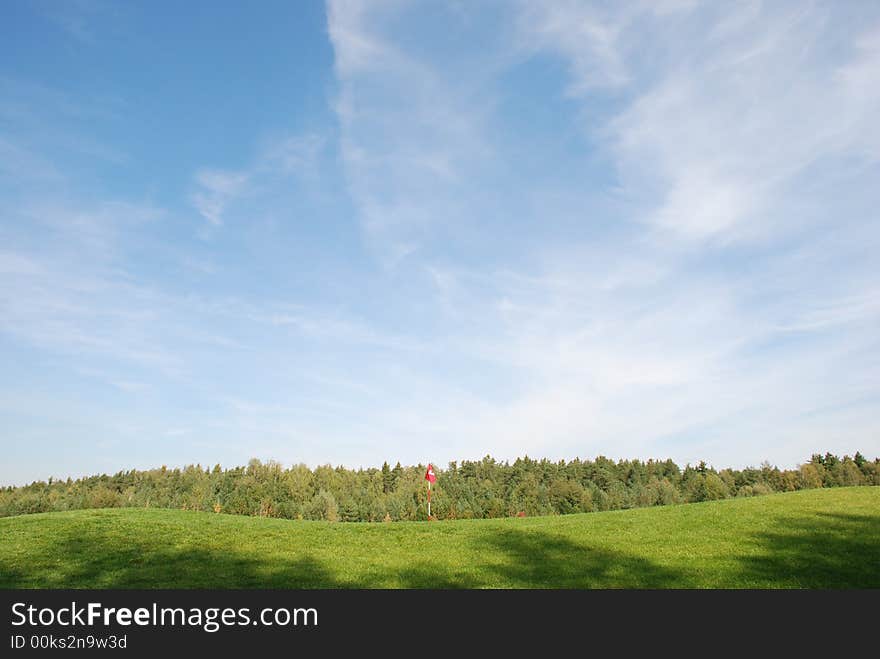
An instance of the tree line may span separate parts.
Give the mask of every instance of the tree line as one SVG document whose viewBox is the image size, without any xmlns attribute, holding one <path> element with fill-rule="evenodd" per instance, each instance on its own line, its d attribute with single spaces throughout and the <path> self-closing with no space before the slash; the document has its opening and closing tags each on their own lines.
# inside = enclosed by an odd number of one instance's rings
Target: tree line
<svg viewBox="0 0 880 659">
<path fill-rule="evenodd" d="M 857 451 L 854 456 L 814 455 L 797 469 L 781 470 L 765 462 L 758 468 L 716 470 L 702 462 L 682 468 L 672 461 L 613 460 L 600 456 L 592 460 L 553 461 L 526 457 L 510 462 L 500 462 L 488 456 L 478 461 L 451 462 L 445 470 L 435 469 L 437 481 L 433 487 L 432 512 L 436 519 L 459 519 L 566 514 L 695 502 L 826 487 L 880 485 L 880 459 L 868 460 Z M 75 479 L 39 481 L 25 486 L 0 488 L 0 516 L 81 509 L 116 507 L 163 508 L 294 519 L 358 522 L 426 520 L 425 465 L 391 467 L 387 462 L 380 468 L 354 469 L 325 465 L 312 469 L 302 464 L 286 468 L 277 462 L 252 459 L 248 465 L 228 469 L 190 465 L 183 468 L 121 471 L 113 475 L 98 475 Z"/>
</svg>

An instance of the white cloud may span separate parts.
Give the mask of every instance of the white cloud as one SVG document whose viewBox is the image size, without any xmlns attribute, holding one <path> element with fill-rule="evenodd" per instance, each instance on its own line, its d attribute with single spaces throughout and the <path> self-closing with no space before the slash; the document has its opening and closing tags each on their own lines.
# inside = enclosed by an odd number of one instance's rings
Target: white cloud
<svg viewBox="0 0 880 659">
<path fill-rule="evenodd" d="M 334 49 L 336 70 L 340 86 L 335 108 L 341 124 L 341 151 L 348 179 L 349 192 L 356 205 L 367 244 L 386 265 L 396 264 L 431 240 L 439 228 L 446 229 L 462 221 L 467 212 L 468 178 L 491 159 L 492 149 L 485 136 L 484 123 L 491 114 L 493 99 L 482 85 L 486 75 L 484 58 L 478 67 L 463 53 L 450 54 L 448 71 L 434 65 L 430 56 L 402 43 L 402 33 L 391 33 L 386 20 L 408 8 L 397 3 L 328 2 L 328 29 Z"/>
<path fill-rule="evenodd" d="M 568 93 L 575 96 L 580 96 L 596 88 L 621 86 L 629 80 L 629 74 L 624 63 L 619 43 L 622 33 L 630 19 L 630 10 L 623 8 L 615 14 L 598 5 L 573 1 L 549 3 L 521 3 L 518 21 L 522 46 L 529 51 L 548 50 L 564 57 L 570 66 L 571 82 Z"/>
<path fill-rule="evenodd" d="M 537 46 L 562 55 L 570 63 L 573 88 L 582 95 L 603 83 L 626 87 L 623 98 L 632 98 L 606 131 L 626 192 L 642 200 L 650 192 L 643 220 L 685 239 L 763 235 L 774 230 L 777 193 L 809 168 L 860 153 L 876 156 L 876 117 L 880 110 L 880 77 L 876 30 L 841 24 L 816 6 L 737 13 L 734 21 L 705 9 L 700 15 L 703 33 L 696 33 L 668 15 L 653 16 L 621 7 L 602 19 L 595 35 L 585 28 L 593 22 L 591 5 L 530 5 L 522 20 Z M 841 30 L 858 30 L 854 51 L 843 60 L 829 57 Z M 640 61 L 642 52 L 663 52 L 663 67 Z"/>
<path fill-rule="evenodd" d="M 861 33 L 855 40 L 856 55 L 847 63 L 835 71 L 834 85 L 829 91 L 840 94 L 844 99 L 841 105 L 844 112 L 842 116 L 835 118 L 843 124 L 841 139 L 845 141 L 847 147 L 861 153 L 866 157 L 875 162 L 880 159 L 880 123 L 876 120 L 877 110 L 880 106 L 880 24 Z"/>
<path fill-rule="evenodd" d="M 360 73 L 382 68 L 388 64 L 389 59 L 396 57 L 388 45 L 367 30 L 366 23 L 367 14 L 371 11 L 386 9 L 398 3 L 380 2 L 366 2 L 362 0 L 334 0 L 327 3 L 328 31 L 335 50 L 335 65 L 338 75 L 344 78 Z"/>
<path fill-rule="evenodd" d="M 278 178 L 287 175 L 304 176 L 313 175 L 321 151 L 325 146 L 325 140 L 317 134 L 306 134 L 295 136 L 285 136 L 275 140 L 268 141 L 259 152 L 255 162 L 251 167 L 252 176 L 274 177 Z"/>
<path fill-rule="evenodd" d="M 198 189 L 192 196 L 192 202 L 200 214 L 214 226 L 223 225 L 223 214 L 228 204 L 240 194 L 248 181 L 248 174 L 239 172 L 228 172 L 213 170 L 204 170 L 196 174 Z"/>
<path fill-rule="evenodd" d="M 325 141 L 317 135 L 309 134 L 301 136 L 284 136 L 266 142 L 246 169 L 234 170 L 202 169 L 195 174 L 195 191 L 191 194 L 190 201 L 203 218 L 216 227 L 222 225 L 228 208 L 240 199 L 258 194 L 267 187 L 276 186 L 291 176 L 304 177 L 315 177 L 316 163 Z"/>
<path fill-rule="evenodd" d="M 818 413 L 823 428 L 830 426 L 823 409 L 844 419 L 845 437 L 831 433 L 823 439 L 837 450 L 853 452 L 852 443 L 871 446 L 870 426 L 861 423 L 880 382 L 874 373 L 877 363 L 871 329 L 880 319 L 874 293 L 829 306 L 820 298 L 781 298 L 762 308 L 755 305 L 754 291 L 761 281 L 748 276 L 739 281 L 689 280 L 688 272 L 677 269 L 659 279 L 623 280 L 619 286 L 604 286 L 591 270 L 546 273 L 545 277 L 512 280 L 502 273 L 484 274 L 484 286 L 472 281 L 443 291 L 452 306 L 466 310 L 491 308 L 493 299 L 502 301 L 494 318 L 483 315 L 479 333 L 452 337 L 441 348 L 447 355 L 465 355 L 507 375 L 518 387 L 504 399 L 460 406 L 454 436 L 463 438 L 459 445 L 510 458 L 527 452 L 556 457 L 602 453 L 613 456 L 672 457 L 682 462 L 705 458 L 722 465 L 743 464 L 767 457 L 791 465 L 823 444 L 813 429 L 799 446 L 793 429 L 808 427 L 800 418 Z M 779 332 L 811 332 L 808 342 L 767 349 L 766 344 L 784 339 Z M 796 270 L 761 273 L 778 279 L 799 274 Z M 833 410 L 852 405 L 852 418 Z M 783 330 L 779 323 L 790 318 L 793 324 Z M 459 280 L 474 276 L 458 273 Z"/>
<path fill-rule="evenodd" d="M 618 167 L 624 194 L 643 202 L 642 221 L 688 241 L 717 237 L 727 240 L 774 232 L 777 193 L 810 168 L 859 153 L 876 159 L 878 127 L 873 118 L 880 112 L 877 26 L 856 23 L 842 12 L 829 12 L 827 7 L 751 4 L 731 12 L 689 3 L 660 9 L 655 3 L 609 5 L 562 3 L 523 3 L 519 18 L 520 39 L 527 50 L 560 56 L 569 66 L 571 94 L 581 97 L 587 108 L 609 86 L 621 111 L 609 125 L 588 125 L 588 131 L 606 141 Z"/>
<path fill-rule="evenodd" d="M 855 190 L 863 191 L 876 134 L 875 49 L 871 31 L 823 8 L 750 5 L 736 12 L 684 2 L 663 4 L 522 3 L 516 23 L 518 39 L 514 53 L 486 50 L 473 58 L 475 73 L 452 83 L 443 76 L 456 65 L 406 48 L 400 33 L 385 28 L 406 13 L 400 7 L 330 4 L 330 32 L 337 58 L 344 157 L 363 226 L 389 260 L 418 252 L 442 336 L 433 347 L 457 375 L 426 383 L 419 378 L 430 358 L 400 357 L 402 391 L 431 390 L 431 407 L 408 395 L 377 414 L 376 425 L 416 434 L 421 422 L 427 435 L 462 450 L 512 457 L 526 451 L 559 456 L 597 452 L 737 463 L 749 455 L 794 461 L 809 454 L 791 449 L 796 420 L 828 404 L 853 405 L 850 429 L 860 427 L 865 397 L 876 395 L 870 327 L 880 313 L 868 281 L 875 270 L 852 245 L 875 245 L 878 237 L 857 218 L 870 207 L 866 198 L 855 196 L 854 217 L 835 224 L 837 180 L 845 175 Z M 477 80 L 491 90 L 494 75 L 520 63 L 524 54 L 562 57 L 570 80 L 559 92 L 581 103 L 591 121 L 580 126 L 590 146 L 617 168 L 617 228 L 562 249 L 539 241 L 526 265 L 506 266 L 496 261 L 466 268 L 432 259 L 423 248 L 439 222 L 451 235 L 467 235 L 466 222 L 481 222 L 478 205 L 456 204 L 502 171 L 486 136 L 495 108 L 471 111 L 468 92 Z M 580 196 L 557 197 L 552 210 L 589 221 Z M 444 122 L 416 120 L 436 101 L 435 118 L 456 117 L 461 133 L 444 134 Z M 547 180 L 525 181 L 534 199 L 554 199 Z M 529 216 L 514 208 L 510 231 Z M 844 37 L 855 28 L 863 35 L 852 42 Z"/>
<path fill-rule="evenodd" d="M 691 3 L 547 4 L 438 7 L 430 17 L 409 3 L 331 2 L 327 24 L 335 55 L 339 144 L 327 135 L 265 136 L 245 162 L 208 163 L 193 174 L 189 201 L 209 228 L 222 226 L 227 241 L 177 241 L 175 213 L 137 202 L 92 201 L 95 195 L 66 196 L 64 185 L 44 193 L 52 175 L 76 188 L 28 143 L 0 139 L 0 151 L 17 161 L 0 174 L 20 196 L 1 204 L 3 247 L 0 251 L 0 330 L 13 349 L 30 348 L 85 389 L 103 387 L 98 397 L 50 405 L 54 434 L 70 416 L 102 441 L 118 436 L 114 469 L 152 460 L 142 436 L 164 437 L 161 460 L 245 461 L 254 454 L 295 462 L 377 465 L 384 458 L 409 462 L 495 455 L 662 457 L 727 465 L 771 459 L 790 466 L 814 450 L 876 451 L 878 291 L 877 159 L 878 61 L 876 21 L 827 6 L 741 5 L 736 9 Z M 49 395 L 21 392 L 12 399 L 36 419 Z M 343 177 L 324 157 L 338 145 Z M 0 102 L 3 117 L 19 112 L 15 102 Z M 349 230 L 355 219 L 367 252 Z M 121 405 L 105 413 L 106 399 Z"/>
</svg>

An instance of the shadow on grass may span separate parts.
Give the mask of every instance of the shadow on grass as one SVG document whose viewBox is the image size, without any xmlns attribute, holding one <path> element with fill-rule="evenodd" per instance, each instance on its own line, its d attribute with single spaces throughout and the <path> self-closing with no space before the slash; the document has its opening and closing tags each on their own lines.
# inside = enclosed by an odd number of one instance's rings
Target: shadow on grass
<svg viewBox="0 0 880 659">
<path fill-rule="evenodd" d="M 476 562 L 465 572 L 452 572 L 428 563 L 416 565 L 390 575 L 406 588 L 545 588 L 549 589 L 570 588 L 641 588 L 686 587 L 686 576 L 679 572 L 659 566 L 646 559 L 617 552 L 585 546 L 560 536 L 534 531 L 498 531 L 495 536 L 474 542 L 475 555 L 490 559 Z M 368 581 L 361 581 L 356 587 L 376 587 Z"/>
<path fill-rule="evenodd" d="M 752 582 L 800 588 L 880 588 L 880 515 L 876 516 L 834 513 L 818 513 L 793 520 L 783 520 L 774 531 L 756 535 L 754 539 L 760 548 L 760 554 L 741 558 L 742 576 Z"/>
<path fill-rule="evenodd" d="M 562 537 L 542 533 L 513 531 L 499 534 L 487 540 L 487 549 L 505 558 L 504 562 L 486 567 L 502 582 L 525 588 L 659 588 L 688 587 L 687 576 L 679 571 L 661 566 L 643 557 L 583 545 Z"/>
<path fill-rule="evenodd" d="M 301 588 L 324 588 L 333 583 L 333 575 L 317 561 L 307 556 L 278 566 L 249 556 L 211 550 L 178 547 L 158 548 L 154 545 L 131 540 L 123 543 L 117 538 L 106 536 L 99 532 L 61 538 L 50 546 L 50 554 L 57 560 L 46 560 L 47 556 L 34 555 L 34 569 L 30 571 L 19 566 L 8 565 L 0 559 L 0 588 L 272 588 L 277 581 L 282 587 Z"/>
<path fill-rule="evenodd" d="M 532 529 L 505 529 L 485 538 L 468 538 L 461 551 L 476 557 L 459 570 L 426 561 L 415 562 L 400 570 L 379 564 L 382 559 L 349 577 L 329 560 L 322 560 L 307 552 L 287 557 L 179 546 L 161 547 L 157 539 L 125 538 L 94 528 L 63 534 L 34 555 L 32 563 L 24 564 L 0 557 L 0 588 L 279 588 L 302 589 L 402 587 L 407 588 L 689 588 L 702 586 L 683 559 L 679 569 L 662 566 L 637 555 L 612 551 Z M 730 575 L 730 586 L 826 588 L 880 588 L 880 515 L 818 514 L 791 520 L 781 520 L 773 531 L 743 539 L 753 552 L 737 557 L 737 568 Z"/>
<path fill-rule="evenodd" d="M 478 559 L 460 571 L 427 561 L 412 563 L 401 570 L 373 564 L 367 571 L 345 578 L 330 563 L 307 554 L 294 558 L 266 557 L 225 551 L 178 547 L 157 548 L 155 540 L 121 539 L 96 528 L 60 536 L 33 558 L 32 569 L 0 559 L 0 588 L 279 588 L 310 589 L 398 587 L 451 589 L 496 587 L 531 588 L 609 588 L 683 586 L 681 575 L 658 567 L 646 560 L 604 550 L 590 549 L 566 539 L 538 532 L 506 531 L 485 540 L 475 540 L 468 548 Z"/>
</svg>

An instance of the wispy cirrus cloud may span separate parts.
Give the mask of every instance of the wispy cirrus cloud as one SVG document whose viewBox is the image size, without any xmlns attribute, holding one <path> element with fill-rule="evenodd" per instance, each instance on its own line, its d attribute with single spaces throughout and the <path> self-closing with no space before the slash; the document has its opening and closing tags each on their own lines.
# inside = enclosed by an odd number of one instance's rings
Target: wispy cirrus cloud
<svg viewBox="0 0 880 659">
<path fill-rule="evenodd" d="M 283 37 L 296 50 L 236 77 L 247 52 L 228 60 L 230 76 L 217 85 L 203 71 L 217 64 L 184 44 L 168 41 L 169 53 L 187 69 L 172 92 L 157 89 L 156 104 L 224 96 L 231 79 L 259 98 L 279 99 L 277 113 L 241 106 L 244 119 L 221 148 L 200 151 L 217 134 L 151 111 L 149 131 L 128 120 L 141 108 L 57 80 L 57 87 L 0 77 L 0 254 L 0 345 L 4 359 L 0 402 L 30 473 L 204 462 L 242 463 L 254 455 L 285 461 L 357 465 L 518 455 L 656 457 L 739 466 L 767 459 L 790 467 L 814 451 L 879 452 L 876 409 L 880 392 L 878 229 L 878 10 L 871 5 L 739 3 L 736 8 L 699 2 L 434 4 L 335 0 L 327 5 L 326 44 Z M 146 74 L 127 87 L 132 98 L 157 80 Z M 192 141 L 177 152 L 157 139 Z"/>
<path fill-rule="evenodd" d="M 194 174 L 195 188 L 190 197 L 192 204 L 203 218 L 216 227 L 222 225 L 227 208 L 242 197 L 258 194 L 267 187 L 276 185 L 291 176 L 310 177 L 315 175 L 317 158 L 325 140 L 313 134 L 300 137 L 287 137 L 273 141 L 262 148 L 248 168 L 240 170 L 203 169 Z"/>
<path fill-rule="evenodd" d="M 202 170 L 196 174 L 195 178 L 198 190 L 192 197 L 192 202 L 200 214 L 213 225 L 218 226 L 223 223 L 223 214 L 228 204 L 238 196 L 245 188 L 248 181 L 249 175 L 243 172 L 229 172 L 213 170 Z"/>
<path fill-rule="evenodd" d="M 880 71 L 877 60 L 876 28 L 818 5 L 753 5 L 735 13 L 689 3 L 660 14 L 653 3 L 597 11 L 591 3 L 526 5 L 521 24 L 522 39 L 534 48 L 558 54 L 570 63 L 571 89 L 582 96 L 597 86 L 613 83 L 621 111 L 599 131 L 606 137 L 618 167 L 625 192 L 645 202 L 643 219 L 651 225 L 689 239 L 765 234 L 779 212 L 778 198 L 790 194 L 785 188 L 809 168 L 838 166 L 850 155 L 876 159 L 869 145 L 876 143 L 877 88 Z"/>
<path fill-rule="evenodd" d="M 413 253 L 446 229 L 466 220 L 468 202 L 473 193 L 466 183 L 475 171 L 490 163 L 493 151 L 484 128 L 495 99 L 482 84 L 496 64 L 483 58 L 475 68 L 467 56 L 474 44 L 468 43 L 466 52 L 447 52 L 449 70 L 434 65 L 430 54 L 395 42 L 393 27 L 401 14 L 413 9 L 399 3 L 374 4 L 343 0 L 328 3 L 328 31 L 334 47 L 336 71 L 340 85 L 336 108 L 341 127 L 340 147 L 349 187 L 367 243 L 386 264 L 394 264 Z M 471 26 L 451 9 L 448 14 L 454 31 L 467 33 Z"/>
<path fill-rule="evenodd" d="M 419 259 L 391 261 L 408 273 L 421 267 L 443 336 L 435 346 L 460 373 L 482 372 L 456 380 L 458 395 L 438 375 L 436 400 L 456 404 L 450 434 L 506 457 L 528 450 L 567 456 L 579 450 L 646 455 L 662 447 L 684 461 L 692 451 L 734 463 L 742 450 L 785 461 L 802 435 L 802 454 L 818 444 L 821 428 L 829 428 L 830 407 L 849 408 L 845 435 L 870 437 L 875 427 L 867 411 L 877 396 L 876 348 L 871 329 L 878 320 L 871 278 L 877 272 L 868 255 L 879 234 L 865 221 L 877 199 L 871 185 L 876 113 L 874 32 L 880 16 L 851 17 L 824 7 L 754 4 L 731 11 L 694 2 L 640 3 L 623 6 L 564 2 L 522 4 L 495 24 L 514 40 L 485 41 L 469 75 L 387 25 L 414 24 L 405 7 L 330 3 L 329 21 L 341 87 L 340 117 L 352 192 L 370 239 Z M 575 147 L 559 154 L 569 166 L 606 161 L 614 170 L 586 169 L 580 181 L 587 194 L 560 195 L 553 174 L 524 177 L 529 161 L 503 161 L 511 143 L 495 139 L 510 120 L 502 104 L 489 102 L 468 115 L 468 89 L 482 85 L 487 100 L 504 87 L 496 82 L 547 60 L 562 60 L 567 75 L 551 92 L 581 109 L 571 112 L 551 98 L 560 126 L 530 125 L 535 137 L 565 126 L 583 136 L 584 161 L 571 157 Z M 508 221 L 495 227 L 498 245 L 533 222 L 545 225 L 537 244 L 518 243 L 517 260 L 506 261 L 490 243 L 477 242 L 486 259 L 465 267 L 431 250 L 430 237 L 438 224 L 454 236 L 468 235 L 468 224 L 488 226 L 481 203 L 450 208 L 457 200 L 476 200 L 493 185 L 514 200 L 527 188 L 530 198 L 553 201 L 543 208 L 494 203 Z M 434 146 L 432 124 L 415 124 L 423 99 L 412 90 L 432 89 L 444 107 L 458 107 L 474 137 Z M 413 160 L 401 175 L 385 165 L 399 155 L 398 143 L 426 157 L 445 151 L 456 185 Z M 546 240 L 564 218 L 580 218 L 567 245 Z M 401 220 L 391 232 L 370 231 L 370 217 Z M 593 201 L 603 195 L 611 200 L 600 222 Z M 461 74 L 454 84 L 429 86 L 451 71 Z M 371 120 L 373 113 L 396 120 L 389 126 Z M 373 186 L 369 170 L 385 177 Z M 833 189 L 849 198 L 843 206 Z M 831 392 L 826 374 L 835 373 Z"/>
</svg>

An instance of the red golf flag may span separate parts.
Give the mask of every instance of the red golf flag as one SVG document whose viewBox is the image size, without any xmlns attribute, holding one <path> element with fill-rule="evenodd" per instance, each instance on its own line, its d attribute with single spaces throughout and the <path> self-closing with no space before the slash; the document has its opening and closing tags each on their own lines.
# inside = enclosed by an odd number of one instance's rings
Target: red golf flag
<svg viewBox="0 0 880 659">
<path fill-rule="evenodd" d="M 427 469 L 425 476 L 425 479 L 431 483 L 436 482 L 436 478 L 432 464 L 429 463 Z"/>
</svg>

